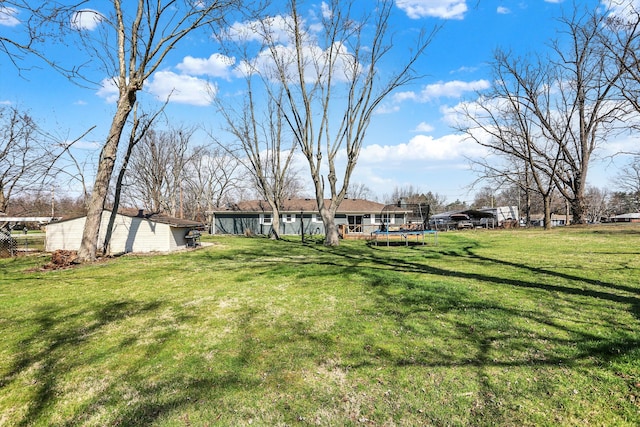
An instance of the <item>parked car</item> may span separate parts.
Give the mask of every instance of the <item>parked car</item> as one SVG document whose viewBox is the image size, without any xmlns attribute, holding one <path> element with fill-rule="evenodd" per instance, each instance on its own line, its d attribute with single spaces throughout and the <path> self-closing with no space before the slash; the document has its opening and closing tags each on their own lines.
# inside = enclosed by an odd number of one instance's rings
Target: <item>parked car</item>
<svg viewBox="0 0 640 427">
<path fill-rule="evenodd" d="M 457 229 L 472 229 L 474 228 L 474 224 L 469 220 L 463 220 L 457 222 Z"/>
</svg>

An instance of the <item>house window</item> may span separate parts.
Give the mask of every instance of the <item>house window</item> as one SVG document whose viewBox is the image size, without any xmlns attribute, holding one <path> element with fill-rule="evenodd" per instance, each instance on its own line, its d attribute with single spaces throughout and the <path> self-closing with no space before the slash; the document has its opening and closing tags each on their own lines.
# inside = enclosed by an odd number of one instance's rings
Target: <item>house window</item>
<svg viewBox="0 0 640 427">
<path fill-rule="evenodd" d="M 264 225 L 272 225 L 272 215 L 270 214 L 261 214 L 260 217 L 260 223 Z"/>
<path fill-rule="evenodd" d="M 318 214 L 313 214 L 312 217 L 312 223 L 322 223 L 322 220 L 320 215 Z"/>
<path fill-rule="evenodd" d="M 372 215 L 374 225 L 390 224 L 394 224 L 394 217 L 387 213 L 383 213 L 385 214 L 378 214 Z"/>
<path fill-rule="evenodd" d="M 295 222 L 296 217 L 295 214 L 283 214 L 282 217 L 282 221 L 285 223 L 291 223 Z"/>
</svg>

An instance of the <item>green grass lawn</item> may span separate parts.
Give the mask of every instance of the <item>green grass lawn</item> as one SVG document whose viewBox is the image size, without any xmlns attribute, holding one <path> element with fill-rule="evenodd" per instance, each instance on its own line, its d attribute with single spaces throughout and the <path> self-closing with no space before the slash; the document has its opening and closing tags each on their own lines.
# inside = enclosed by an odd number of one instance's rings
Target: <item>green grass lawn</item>
<svg viewBox="0 0 640 427">
<path fill-rule="evenodd" d="M 450 232 L 439 234 L 439 246 L 371 246 L 362 241 L 344 241 L 339 248 L 327 248 L 318 242 L 272 241 L 261 238 L 205 237 L 213 246 L 171 255 L 129 256 L 67 270 L 40 271 L 49 257 L 32 255 L 0 260 L 0 426 L 145 425 L 177 426 L 244 425 L 502 426 L 551 425 L 635 426 L 640 424 L 640 226 L 605 226 L 594 228 L 566 228 L 546 232 L 539 230 Z"/>
</svg>

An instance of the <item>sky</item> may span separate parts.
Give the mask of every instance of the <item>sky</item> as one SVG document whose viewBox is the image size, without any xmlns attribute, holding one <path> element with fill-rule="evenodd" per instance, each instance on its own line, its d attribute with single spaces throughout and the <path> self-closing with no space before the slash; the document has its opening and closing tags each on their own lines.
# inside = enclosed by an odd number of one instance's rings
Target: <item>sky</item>
<svg viewBox="0 0 640 427">
<path fill-rule="evenodd" d="M 401 55 L 413 40 L 418 28 L 442 27 L 418 63 L 418 71 L 423 77 L 389 96 L 373 116 L 351 182 L 365 184 L 380 201 L 397 187 L 411 186 L 420 191 L 437 193 L 449 202 L 458 200 L 472 203 L 474 193 L 485 184 L 472 185 L 478 178 L 470 169 L 469 159 L 490 156 L 484 149 L 465 140 L 451 128 L 452 112 L 459 103 L 473 99 L 475 92 L 490 87 L 490 62 L 494 51 L 498 48 L 521 54 L 544 51 L 561 28 L 557 19 L 572 9 L 573 1 L 567 0 L 396 0 L 390 29 L 395 32 L 394 48 Z M 97 69 L 90 75 L 96 84 L 77 85 L 34 58 L 25 58 L 20 64 L 24 68 L 20 73 L 4 54 L 0 59 L 0 106 L 14 106 L 30 112 L 43 128 L 61 140 L 74 140 L 91 128 L 91 132 L 75 145 L 78 155 L 94 159 L 108 132 L 114 109 L 114 88 L 109 83 L 109 76 Z M 142 102 L 150 108 L 158 108 L 169 93 L 173 95 L 166 111 L 172 122 L 185 126 L 198 125 L 208 130 L 195 134 L 193 144 L 201 145 L 208 142 L 208 132 L 223 134 L 221 121 L 210 96 L 233 97 L 242 92 L 242 81 L 234 71 L 238 64 L 225 56 L 207 34 L 192 34 L 175 49 L 145 84 Z M 608 189 L 622 162 L 607 157 L 613 151 L 634 143 L 633 139 L 614 141 L 599 153 L 590 172 L 589 185 Z M 27 17 L 13 10 L 0 8 L 0 36 L 11 37 L 18 33 Z M 46 54 L 71 63 L 99 62 L 73 47 L 50 44 Z M 90 32 L 99 30 L 101 23 L 90 13 L 83 13 L 74 24 Z M 89 1 L 83 6 L 88 10 L 110 13 L 108 0 Z M 310 13 L 322 13 L 322 1 L 305 1 Z M 601 1 L 582 1 L 584 5 L 598 6 Z M 366 8 L 373 1 L 361 0 L 357 4 Z M 235 21 L 234 25 L 239 29 L 246 23 Z M 301 175 L 306 178 L 308 174 L 304 169 Z"/>
</svg>

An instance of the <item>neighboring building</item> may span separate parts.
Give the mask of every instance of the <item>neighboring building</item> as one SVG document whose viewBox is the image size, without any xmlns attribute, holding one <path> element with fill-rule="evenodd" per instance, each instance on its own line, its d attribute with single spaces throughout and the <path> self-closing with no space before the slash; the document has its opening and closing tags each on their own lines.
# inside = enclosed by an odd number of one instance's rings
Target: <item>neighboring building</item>
<svg viewBox="0 0 640 427">
<path fill-rule="evenodd" d="M 551 226 L 554 227 L 559 226 L 563 226 L 567 225 L 567 216 L 563 214 L 551 214 Z M 544 226 L 544 214 L 533 214 L 530 216 L 531 226 L 537 226 L 541 227 Z"/>
<path fill-rule="evenodd" d="M 432 215 L 430 221 L 431 225 L 437 229 L 455 229 L 480 227 L 485 228 L 492 228 L 505 226 L 507 221 L 517 221 L 519 217 L 518 206 L 505 206 L 503 207 L 485 208 L 450 211 Z"/>
<path fill-rule="evenodd" d="M 498 226 L 502 225 L 507 221 L 519 221 L 519 210 L 517 206 L 500 206 L 502 207 L 484 208 L 478 210 L 482 212 L 491 213 L 496 221 Z"/>
<path fill-rule="evenodd" d="M 152 214 L 145 214 L 140 210 L 137 215 L 117 214 L 113 229 L 110 245 L 112 254 L 135 252 L 168 252 L 184 248 L 191 242 L 186 237 L 192 229 L 202 228 L 203 224 L 193 221 Z M 50 223 L 46 228 L 46 251 L 65 250 L 79 250 L 86 218 L 84 216 Z M 99 249 L 104 243 L 105 233 L 111 212 L 104 210 L 102 216 L 98 244 Z"/>
<path fill-rule="evenodd" d="M 372 232 L 379 229 L 383 224 L 396 225 L 404 225 L 411 212 L 410 208 L 398 205 L 394 207 L 362 199 L 344 199 L 337 211 L 335 217 L 335 223 L 343 234 L 356 235 L 368 235 Z M 272 229 L 272 212 L 268 203 L 263 200 L 254 200 L 232 204 L 225 208 L 209 212 L 210 228 L 210 234 L 231 234 L 235 235 L 246 234 L 269 234 Z M 279 235 L 300 235 L 303 227 L 305 235 L 316 234 L 325 234 L 324 226 L 315 199 L 290 199 L 285 201 L 281 209 L 280 228 Z M 329 205 L 330 201 L 325 199 L 325 205 Z"/>
<path fill-rule="evenodd" d="M 610 218 L 611 222 L 623 222 L 640 223 L 640 213 L 629 213 L 625 214 L 617 215 Z"/>
<path fill-rule="evenodd" d="M 21 228 L 26 224 L 35 224 L 39 226 L 43 226 L 53 221 L 56 221 L 60 219 L 59 217 L 23 217 L 7 216 L 1 213 L 0 214 L 0 228 L 5 228 L 14 229 L 17 224 L 21 224 Z"/>
</svg>

